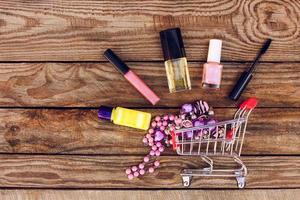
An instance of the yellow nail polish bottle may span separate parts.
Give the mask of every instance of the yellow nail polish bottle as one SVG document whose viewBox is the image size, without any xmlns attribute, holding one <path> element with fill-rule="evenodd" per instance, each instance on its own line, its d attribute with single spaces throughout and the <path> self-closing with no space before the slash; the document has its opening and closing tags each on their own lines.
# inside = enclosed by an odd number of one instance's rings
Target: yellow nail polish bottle
<svg viewBox="0 0 300 200">
<path fill-rule="evenodd" d="M 169 88 L 169 92 L 172 93 L 187 90 L 191 90 L 191 83 L 188 66 L 183 42 L 181 34 L 180 28 L 174 28 L 170 29 L 164 30 L 160 32 L 160 36 L 163 53 L 165 62 L 165 66 L 168 83 Z"/>
<path fill-rule="evenodd" d="M 98 111 L 98 116 L 99 118 L 109 120 L 113 122 L 114 124 L 126 126 L 139 129 L 146 130 L 148 129 L 150 124 L 151 118 L 151 114 L 149 113 L 139 111 L 135 110 L 118 107 L 114 108 L 106 106 L 100 106 L 99 110 Z"/>
</svg>

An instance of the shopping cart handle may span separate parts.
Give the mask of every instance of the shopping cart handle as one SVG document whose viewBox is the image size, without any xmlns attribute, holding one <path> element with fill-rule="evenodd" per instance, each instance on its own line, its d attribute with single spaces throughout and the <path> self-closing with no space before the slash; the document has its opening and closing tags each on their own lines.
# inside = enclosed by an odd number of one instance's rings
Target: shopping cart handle
<svg viewBox="0 0 300 200">
<path fill-rule="evenodd" d="M 258 102 L 256 98 L 257 97 L 252 97 L 248 99 L 243 102 L 240 106 L 241 109 L 244 109 L 249 110 L 253 109 L 257 106 Z"/>
<path fill-rule="evenodd" d="M 177 144 L 176 146 L 175 133 L 174 131 L 171 131 L 172 143 L 173 150 L 176 150 Z"/>
</svg>

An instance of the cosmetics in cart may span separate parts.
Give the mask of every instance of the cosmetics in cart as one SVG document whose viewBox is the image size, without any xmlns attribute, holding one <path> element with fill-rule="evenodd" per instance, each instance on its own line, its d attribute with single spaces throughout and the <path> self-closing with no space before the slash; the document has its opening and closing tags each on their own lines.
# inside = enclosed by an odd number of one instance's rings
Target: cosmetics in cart
<svg viewBox="0 0 300 200">
<path fill-rule="evenodd" d="M 126 126 L 139 129 L 146 130 L 148 129 L 150 124 L 151 118 L 151 114 L 149 113 L 144 112 L 120 107 L 112 108 L 114 107 L 104 106 L 100 106 L 99 110 L 98 111 L 98 117 L 101 119 L 109 120 L 113 122 L 114 124 Z"/>
<path fill-rule="evenodd" d="M 128 81 L 153 105 L 155 105 L 160 99 L 144 82 L 144 81 L 139 78 L 120 58 L 110 49 L 107 49 L 104 53 L 104 55 L 115 68 L 124 76 L 127 81 Z"/>
<path fill-rule="evenodd" d="M 267 39 L 262 47 L 258 53 L 255 59 L 247 70 L 242 73 L 236 84 L 232 90 L 229 95 L 229 98 L 232 100 L 237 101 L 248 84 L 252 78 L 256 68 L 258 62 L 262 55 L 266 53 L 266 52 L 270 46 L 272 41 L 271 39 Z"/>
<path fill-rule="evenodd" d="M 174 28 L 170 29 L 164 30 L 160 32 L 161 45 L 162 47 L 167 78 L 168 82 L 169 92 L 172 93 L 187 90 L 191 90 L 191 84 L 188 66 L 187 63 L 186 55 L 184 46 L 181 33 L 180 28 Z"/>
<path fill-rule="evenodd" d="M 209 47 L 207 59 L 207 63 L 205 63 L 203 67 L 203 71 L 202 84 L 203 88 L 220 88 L 221 83 L 222 73 L 223 66 L 220 64 L 221 56 L 222 40 L 215 39 L 211 39 L 209 43 Z"/>
</svg>

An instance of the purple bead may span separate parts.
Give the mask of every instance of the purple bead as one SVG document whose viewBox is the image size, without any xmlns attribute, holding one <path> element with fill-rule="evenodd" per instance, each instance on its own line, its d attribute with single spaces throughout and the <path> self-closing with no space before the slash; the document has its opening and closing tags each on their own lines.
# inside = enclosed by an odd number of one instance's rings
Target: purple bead
<svg viewBox="0 0 300 200">
<path fill-rule="evenodd" d="M 216 126 L 211 126 L 217 123 L 217 120 L 213 119 L 209 119 L 206 123 L 208 125 L 210 125 L 209 130 L 209 131 L 214 132 L 216 131 Z"/>
<path fill-rule="evenodd" d="M 160 163 L 159 161 L 155 161 L 154 164 L 155 167 L 157 167 L 161 164 Z"/>
<path fill-rule="evenodd" d="M 143 169 L 142 169 L 138 172 L 142 175 L 146 174 L 145 173 L 145 170 Z"/>
<path fill-rule="evenodd" d="M 155 135 L 154 141 L 157 141 L 155 142 L 163 140 L 165 136 L 161 131 L 157 131 L 156 130 Z"/>
<path fill-rule="evenodd" d="M 192 112 L 193 108 L 192 104 L 186 104 L 182 105 L 181 109 L 181 113 L 188 113 Z"/>
<path fill-rule="evenodd" d="M 161 147 L 162 146 L 161 142 L 157 142 L 156 145 L 157 147 Z"/>
<path fill-rule="evenodd" d="M 210 119 L 206 121 L 208 122 L 205 124 L 210 125 L 218 123 L 216 122 L 218 121 L 214 119 Z"/>
<path fill-rule="evenodd" d="M 207 102 L 200 100 L 201 101 L 197 101 L 193 103 L 193 108 L 195 113 L 200 114 L 204 114 L 208 112 L 209 111 L 209 107 L 207 103 Z"/>
<path fill-rule="evenodd" d="M 194 121 L 193 122 L 193 126 L 198 127 L 196 126 L 201 126 L 205 125 L 205 121 L 202 119 L 198 119 Z"/>
<path fill-rule="evenodd" d="M 185 133 L 187 138 L 190 138 L 188 139 L 193 138 L 193 131 L 189 131 Z"/>
</svg>

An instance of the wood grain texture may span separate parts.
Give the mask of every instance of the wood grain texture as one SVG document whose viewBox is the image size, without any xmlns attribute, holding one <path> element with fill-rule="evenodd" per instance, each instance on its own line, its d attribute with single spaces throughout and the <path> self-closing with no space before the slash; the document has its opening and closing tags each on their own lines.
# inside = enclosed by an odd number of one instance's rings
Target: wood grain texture
<svg viewBox="0 0 300 200">
<path fill-rule="evenodd" d="M 172 27 L 181 27 L 189 60 L 206 60 L 208 41 L 212 38 L 221 38 L 224 42 L 222 56 L 224 60 L 252 60 L 258 50 L 265 39 L 271 37 L 274 41 L 270 50 L 262 59 L 270 61 L 300 61 L 300 33 L 299 29 L 300 9 L 300 2 L 296 0 L 292 1 L 286 0 L 275 0 L 265 1 L 261 0 L 207 1 L 192 0 L 186 1 L 173 0 L 165 1 L 158 0 L 144 1 L 77 1 L 73 0 L 69 1 L 54 0 L 50 1 L 29 1 L 15 0 L 7 1 L 1 0 L 0 5 L 0 24 L 1 28 L 0 61 L 96 61 L 105 59 L 100 55 L 107 48 L 112 48 L 120 52 L 125 60 L 162 60 L 162 56 L 159 38 L 159 31 Z"/>
<path fill-rule="evenodd" d="M 300 189 L 287 189 L 265 190 L 264 189 L 258 190 L 226 190 L 222 191 L 218 190 L 170 190 L 172 191 L 164 190 L 157 190 L 153 191 L 139 190 L 135 191 L 123 190 L 53 190 L 29 190 L 0 190 L 0 196 L 1 200 L 71 200 L 88 200 L 111 199 L 134 200 L 153 200 L 157 199 L 172 200 L 193 199 L 202 200 L 213 200 L 217 199 L 230 200 L 255 200 L 259 199 L 268 200 L 293 200 L 297 199 L 300 195 Z"/>
<path fill-rule="evenodd" d="M 0 106 L 4 107 L 23 106 L 66 106 L 70 107 L 77 106 L 81 107 L 86 106 L 90 106 L 97 107 L 102 104 L 118 106 L 134 106 L 147 107 L 151 106 L 125 79 L 122 75 L 115 70 L 109 63 L 100 63 L 98 64 L 86 63 L 3 63 L 0 66 Z M 235 84 L 241 72 L 245 70 L 249 64 L 225 63 L 224 67 L 222 85 L 220 90 L 204 90 L 201 85 L 202 77 L 202 63 L 194 62 L 190 63 L 190 71 L 193 89 L 191 91 L 172 94 L 168 93 L 168 88 L 166 75 L 163 63 L 128 63 L 132 68 L 161 98 L 158 107 L 171 106 L 179 106 L 184 103 L 193 101 L 200 98 L 209 102 L 210 106 L 235 107 L 234 103 L 227 98 L 228 94 Z M 284 63 L 280 64 L 268 63 L 270 64 L 263 63 L 258 66 L 257 73 L 242 96 L 241 100 L 255 95 L 259 100 L 259 107 L 300 107 L 300 69 L 297 63 Z"/>
<path fill-rule="evenodd" d="M 97 110 L 77 109 L 67 110 L 45 109 L 0 109 L 0 153 L 44 153 L 51 154 L 55 153 L 66 154 L 118 154 L 145 155 L 149 149 L 142 145 L 142 139 L 146 132 L 130 128 L 115 125 L 109 122 L 97 119 Z M 300 126 L 299 121 L 300 109 L 294 109 L 264 108 L 255 110 L 250 117 L 242 153 L 255 155 L 262 154 L 268 155 L 281 154 L 299 154 L 300 150 Z M 232 118 L 235 109 L 222 108 L 224 109 L 215 109 L 215 114 L 219 120 Z M 160 110 L 154 109 L 144 110 L 153 114 L 175 113 L 179 110 L 165 109 Z M 174 152 L 168 151 L 169 154 Z"/>
<path fill-rule="evenodd" d="M 152 174 L 147 174 L 143 178 L 132 180 L 128 180 L 125 174 L 126 167 L 139 163 L 142 158 L 141 156 L 52 156 L 14 155 L 8 155 L 2 154 L 0 157 L 0 187 L 47 188 L 183 188 L 181 180 L 180 171 L 185 168 L 195 168 L 204 167 L 204 164 L 199 157 L 182 157 L 178 156 L 174 157 L 162 156 L 159 159 L 161 163 L 161 167 Z M 242 158 L 249 171 L 246 188 L 295 188 L 300 187 L 300 157 L 295 156 L 273 157 L 250 157 L 244 156 Z M 194 178 L 190 188 L 236 188 L 236 180 L 229 178 L 207 178 Z M 231 158 L 225 159 L 214 159 L 216 166 L 230 168 L 235 166 Z"/>
<path fill-rule="evenodd" d="M 153 114 L 174 113 L 181 104 L 201 98 L 208 101 L 215 109 L 217 119 L 230 119 L 235 110 L 236 105 L 227 99 L 227 95 L 241 72 L 247 67 L 266 38 L 272 38 L 273 42 L 270 49 L 262 60 L 266 62 L 260 64 L 255 77 L 241 99 L 256 95 L 260 102 L 259 108 L 254 111 L 251 117 L 243 149 L 243 159 L 249 170 L 246 187 L 250 189 L 277 188 L 291 189 L 300 188 L 300 126 L 299 122 L 300 106 L 300 1 L 276 0 L 239 0 L 201 1 L 197 0 L 179 1 L 175 0 L 123 1 L 62 1 L 58 0 L 44 1 L 0 0 L 0 108 L 0 188 L 83 189 L 151 189 L 182 188 L 180 172 L 184 167 L 196 168 L 205 166 L 197 157 L 180 157 L 170 150 L 160 157 L 161 168 L 153 174 L 129 182 L 124 173 L 124 169 L 139 162 L 148 150 L 142 144 L 143 131 L 118 126 L 97 119 L 97 110 L 92 108 L 104 104 L 116 106 L 138 107 Z M 159 39 L 159 31 L 167 28 L 181 26 L 189 62 L 193 90 L 185 93 L 169 94 Z M 217 191 L 177 190 L 165 195 L 165 199 L 186 198 L 188 194 L 193 199 L 215 199 L 219 197 L 254 199 L 295 199 L 300 195 L 298 190 L 269 190 Z M 112 48 L 162 98 L 158 105 L 158 109 L 150 108 L 150 104 L 105 60 L 101 53 L 107 48 Z M 85 191 L 29 190 L 20 190 L 15 193 L 11 190 L 0 191 L 0 199 L 58 199 L 57 195 L 64 199 L 90 199 L 115 195 L 121 198 L 131 197 L 132 191 Z M 207 57 L 208 41 L 212 38 L 219 38 L 223 40 L 222 58 L 224 65 L 222 87 L 220 91 L 203 90 L 201 86 L 202 66 Z M 219 178 L 194 178 L 190 188 L 236 188 L 235 179 Z M 137 199 L 156 195 L 160 197 L 156 192 L 140 190 Z M 227 159 L 221 158 L 216 160 L 216 164 L 233 167 L 233 162 Z M 53 109 L 40 109 L 49 106 Z"/>
</svg>

